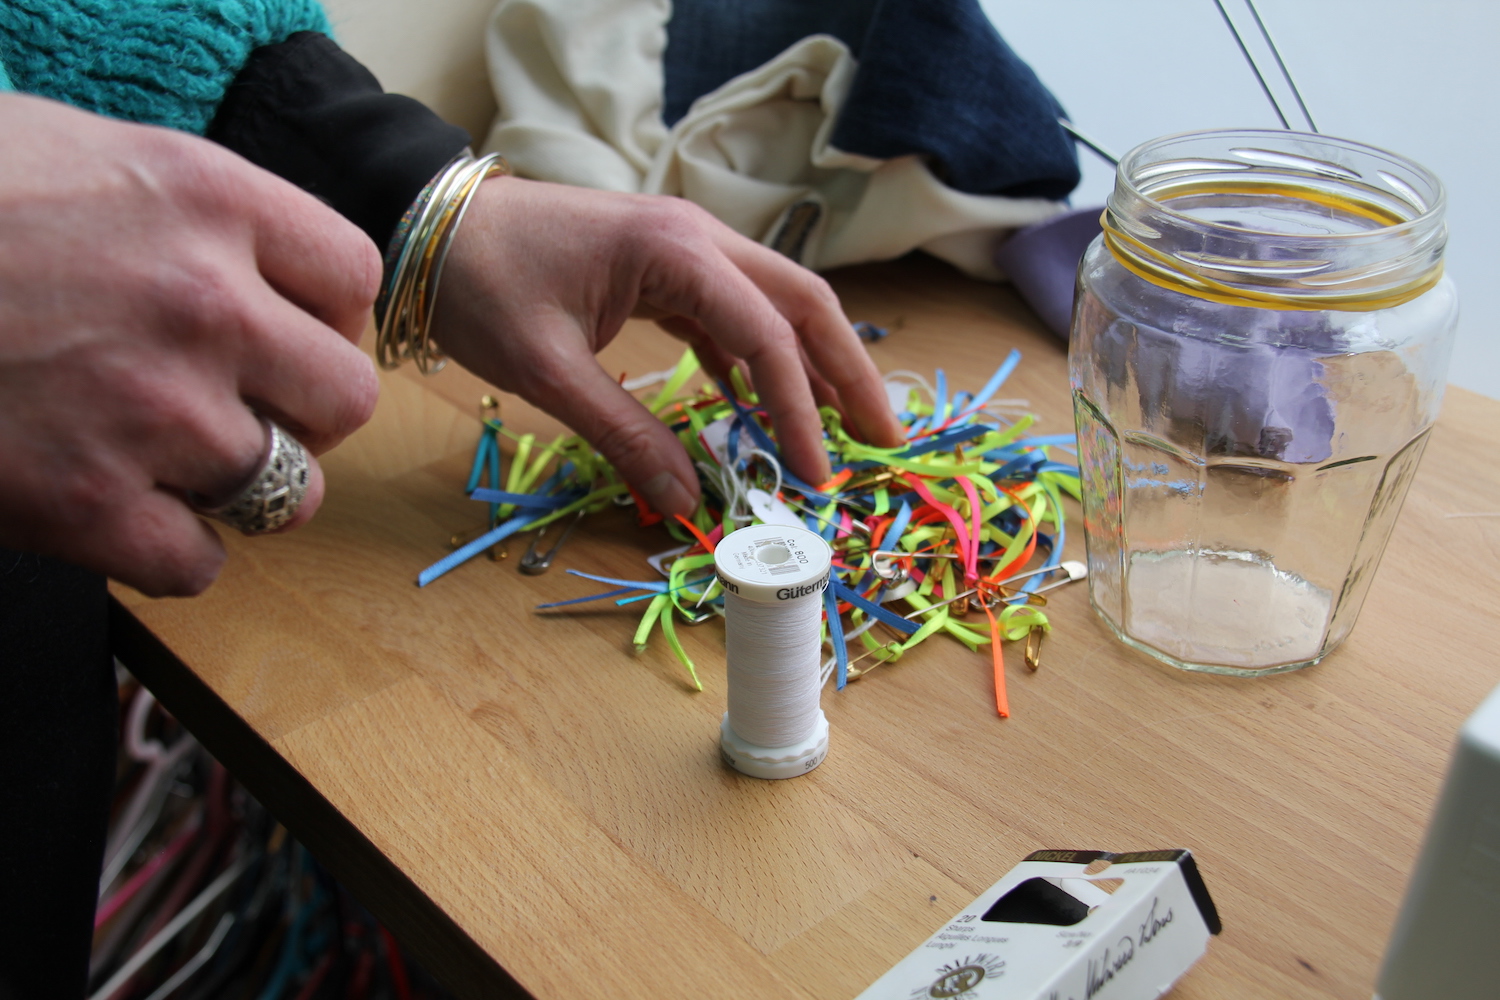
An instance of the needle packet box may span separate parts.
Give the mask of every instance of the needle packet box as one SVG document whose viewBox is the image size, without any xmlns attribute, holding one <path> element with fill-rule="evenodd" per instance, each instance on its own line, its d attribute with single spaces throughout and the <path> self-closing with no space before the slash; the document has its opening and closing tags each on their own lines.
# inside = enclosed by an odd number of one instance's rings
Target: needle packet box
<svg viewBox="0 0 1500 1000">
<path fill-rule="evenodd" d="M 1190 851 L 1174 850 L 1115 853 L 1096 851 L 1044 850 L 1032 853 L 858 997 L 862 1000 L 1152 1000 L 1165 992 L 1203 955 L 1210 937 L 1221 932 L 1220 919 Z"/>
</svg>

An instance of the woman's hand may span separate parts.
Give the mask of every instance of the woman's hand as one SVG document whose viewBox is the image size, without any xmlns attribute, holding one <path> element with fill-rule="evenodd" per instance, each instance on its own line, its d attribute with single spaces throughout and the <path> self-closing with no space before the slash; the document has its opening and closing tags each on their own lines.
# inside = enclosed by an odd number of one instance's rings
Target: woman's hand
<svg viewBox="0 0 1500 1000">
<path fill-rule="evenodd" d="M 120 123 L 30 96 L 0 95 L 0 132 L 10 138 L 0 150 L 0 544 L 64 557 L 153 594 L 196 594 L 212 581 L 224 558 L 219 536 L 190 509 L 185 496 L 227 497 L 255 473 L 267 443 L 257 412 L 279 423 L 315 452 L 329 448 L 369 417 L 377 390 L 371 362 L 355 347 L 380 279 L 378 252 L 360 231 L 314 198 L 205 140 L 163 129 Z M 322 494 L 322 477 L 314 461 L 308 494 L 293 524 L 310 517 Z"/>
<path fill-rule="evenodd" d="M 825 281 L 782 256 L 733 232 L 706 212 L 681 199 L 602 192 L 506 177 L 483 182 L 446 263 L 433 334 L 446 353 L 471 371 L 558 417 L 597 447 L 657 511 L 689 514 L 698 496 L 697 476 L 686 453 L 667 427 L 620 387 L 593 358 L 632 315 L 650 318 L 691 346 L 709 373 L 721 378 L 742 361 L 777 430 L 779 445 L 793 472 L 814 485 L 830 474 L 816 405 L 830 404 L 844 411 L 854 429 L 876 445 L 893 446 L 901 439 L 877 371 Z"/>
</svg>

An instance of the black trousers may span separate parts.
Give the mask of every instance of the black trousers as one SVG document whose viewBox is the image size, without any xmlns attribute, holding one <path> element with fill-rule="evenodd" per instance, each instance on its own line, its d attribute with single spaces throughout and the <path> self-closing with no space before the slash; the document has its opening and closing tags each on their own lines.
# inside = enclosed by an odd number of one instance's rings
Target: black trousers
<svg viewBox="0 0 1500 1000">
<path fill-rule="evenodd" d="M 118 715 L 117 691 L 107 632 L 107 594 L 102 576 L 54 560 L 0 550 L 0 1000 L 77 1000 L 85 995 L 92 928 L 116 766 Z"/>
</svg>

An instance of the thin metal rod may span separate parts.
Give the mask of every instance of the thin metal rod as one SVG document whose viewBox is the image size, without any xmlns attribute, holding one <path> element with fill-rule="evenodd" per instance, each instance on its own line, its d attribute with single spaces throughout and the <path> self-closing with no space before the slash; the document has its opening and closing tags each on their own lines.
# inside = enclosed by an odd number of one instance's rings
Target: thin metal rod
<svg viewBox="0 0 1500 1000">
<path fill-rule="evenodd" d="M 1234 23 L 1230 17 L 1221 0 L 1212 0 L 1238 46 L 1246 62 L 1254 74 L 1264 94 L 1274 110 L 1284 129 L 1290 130 L 1291 126 Z"/>
<path fill-rule="evenodd" d="M 978 593 L 978 588 L 971 588 L 947 599 L 914 611 L 902 616 L 905 619 L 912 619 L 918 615 L 925 614 Z"/>
<path fill-rule="evenodd" d="M 1250 11 L 1263 38 L 1275 59 L 1282 76 L 1290 89 L 1311 132 L 1318 134 L 1318 130 L 1311 116 L 1310 112 L 1279 51 L 1256 7 L 1254 0 L 1244 0 Z"/>
<path fill-rule="evenodd" d="M 957 560 L 964 558 L 957 553 L 910 553 L 898 551 L 882 550 L 876 550 L 872 555 L 876 557 L 904 557 L 920 559 L 931 558 Z M 999 582 L 1004 583 L 1044 573 L 1065 572 L 1061 565 L 1050 567 L 1045 567 L 1017 574 Z M 1005 552 L 977 556 L 977 561 L 988 562 L 1000 561 L 1006 558 Z"/>
<path fill-rule="evenodd" d="M 1028 597 L 1038 595 L 1065 585 L 1081 578 L 1070 577 L 1053 582 L 1029 592 L 1021 591 L 1009 597 L 999 597 L 995 603 L 1010 603 L 1016 601 L 1023 601 Z M 971 588 L 960 593 L 955 596 L 909 613 L 901 617 L 909 620 L 919 615 L 927 613 L 978 593 L 978 588 Z"/>
<path fill-rule="evenodd" d="M 1119 157 L 1109 151 L 1096 141 L 1078 129 L 1072 122 L 1065 118 L 1059 118 L 1058 121 L 1060 125 L 1074 140 L 1088 149 L 1113 166 L 1118 166 Z"/>
</svg>

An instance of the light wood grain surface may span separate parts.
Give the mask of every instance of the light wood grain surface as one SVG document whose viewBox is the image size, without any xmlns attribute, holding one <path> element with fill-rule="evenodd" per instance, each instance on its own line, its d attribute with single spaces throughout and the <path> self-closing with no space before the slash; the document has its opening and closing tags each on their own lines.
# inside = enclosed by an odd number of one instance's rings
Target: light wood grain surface
<svg viewBox="0 0 1500 1000">
<path fill-rule="evenodd" d="M 449 534 L 479 525 L 483 508 L 461 496 L 483 387 L 460 370 L 424 380 L 409 371 L 388 376 L 374 421 L 324 460 L 329 496 L 313 524 L 289 536 L 226 539 L 232 555 L 221 581 L 200 599 L 156 602 L 117 588 L 119 600 L 176 655 L 160 684 L 200 684 L 230 711 L 216 715 L 177 697 L 189 727 L 249 726 L 232 763 L 274 808 L 294 782 L 323 807 L 286 820 L 401 931 L 404 910 L 427 908 L 422 954 L 441 955 L 444 934 L 485 953 L 536 998 L 852 998 L 1032 849 L 1194 849 L 1226 928 L 1172 995 L 1179 998 L 1367 998 L 1458 725 L 1500 678 L 1494 605 L 1500 593 L 1500 404 L 1453 388 L 1353 637 L 1319 667 L 1253 681 L 1179 673 L 1122 648 L 1093 616 L 1082 585 L 1056 592 L 1042 670 L 1029 676 L 1010 647 L 1011 720 L 995 718 L 986 658 L 942 637 L 822 701 L 834 731 L 829 760 L 805 778 L 767 783 L 726 771 L 717 758 L 717 723 L 725 702 L 722 627 L 680 628 L 706 689 L 695 694 L 662 641 L 637 657 L 629 645 L 638 607 L 538 614 L 535 604 L 589 593 L 592 585 L 560 572 L 526 578 L 508 561 L 476 560 L 424 590 L 412 585 L 417 571 L 444 553 Z M 848 270 L 835 278 L 849 314 L 894 328 L 871 352 L 883 369 L 945 367 L 959 388 L 977 388 L 1013 345 L 1025 358 L 1003 395 L 1029 399 L 1044 433 L 1071 430 L 1064 353 L 1005 289 L 972 283 L 929 261 Z M 587 522 L 559 556 L 559 566 L 640 578 L 669 537 L 613 511 Z M 670 365 L 680 348 L 653 328 L 632 326 L 603 356 L 607 368 L 639 373 Z M 433 970 L 470 996 L 498 995 L 506 978 L 480 971 Z M 556 424 L 507 397 L 508 425 L 544 433 Z M 317 830 L 334 816 L 344 839 Z M 373 866 L 338 857 L 369 851 Z"/>
</svg>

